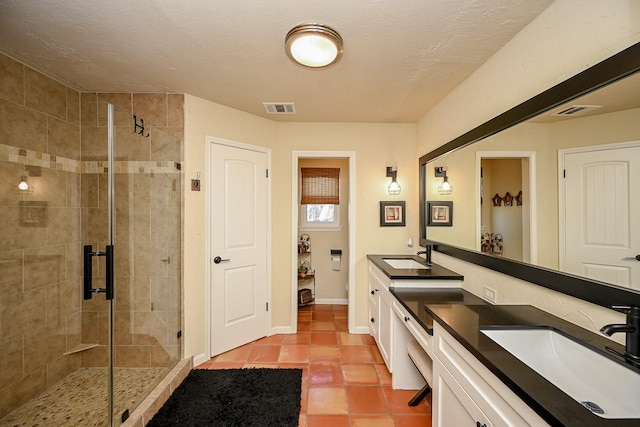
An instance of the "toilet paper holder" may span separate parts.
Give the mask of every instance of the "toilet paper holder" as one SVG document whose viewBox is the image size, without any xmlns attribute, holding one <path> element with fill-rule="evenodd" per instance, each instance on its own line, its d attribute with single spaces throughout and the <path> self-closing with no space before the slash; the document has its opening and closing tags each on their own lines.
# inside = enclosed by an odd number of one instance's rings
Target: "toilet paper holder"
<svg viewBox="0 0 640 427">
<path fill-rule="evenodd" d="M 341 267 L 341 258 L 342 250 L 338 249 L 330 249 L 331 257 L 332 270 L 337 271 L 339 271 Z"/>
</svg>

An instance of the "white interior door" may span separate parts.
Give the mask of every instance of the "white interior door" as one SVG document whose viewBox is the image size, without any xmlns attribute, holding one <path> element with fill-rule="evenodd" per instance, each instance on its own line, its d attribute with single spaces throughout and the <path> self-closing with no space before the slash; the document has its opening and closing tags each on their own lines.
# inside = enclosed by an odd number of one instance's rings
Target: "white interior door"
<svg viewBox="0 0 640 427">
<path fill-rule="evenodd" d="M 634 259 L 640 251 L 640 196 L 640 146 L 564 154 L 565 181 L 565 268 L 567 272 L 626 287 L 630 287 L 640 279 L 640 262 Z"/>
<path fill-rule="evenodd" d="M 211 354 L 216 355 L 267 335 L 269 326 L 268 316 L 267 273 L 267 204 L 268 200 L 267 153 L 216 143 L 212 143 L 210 152 L 211 180 L 209 186 L 211 205 L 210 221 L 211 227 L 210 267 L 211 299 Z"/>
</svg>

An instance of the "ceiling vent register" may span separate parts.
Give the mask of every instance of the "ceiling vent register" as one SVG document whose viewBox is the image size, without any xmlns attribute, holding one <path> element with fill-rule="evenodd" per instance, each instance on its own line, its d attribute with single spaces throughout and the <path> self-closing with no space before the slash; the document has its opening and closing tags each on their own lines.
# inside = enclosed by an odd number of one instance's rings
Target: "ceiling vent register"
<svg viewBox="0 0 640 427">
<path fill-rule="evenodd" d="M 563 109 L 557 112 L 553 113 L 553 115 L 558 116 L 578 116 L 602 107 L 601 105 L 573 105 Z"/>
<path fill-rule="evenodd" d="M 295 104 L 292 102 L 263 102 L 263 106 L 268 114 L 296 114 L 295 108 Z"/>
</svg>

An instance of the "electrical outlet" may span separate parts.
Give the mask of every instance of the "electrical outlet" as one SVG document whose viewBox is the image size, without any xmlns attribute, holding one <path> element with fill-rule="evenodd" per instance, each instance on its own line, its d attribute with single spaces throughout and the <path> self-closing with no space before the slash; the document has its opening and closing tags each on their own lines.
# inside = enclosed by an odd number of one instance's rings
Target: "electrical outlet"
<svg viewBox="0 0 640 427">
<path fill-rule="evenodd" d="M 483 297 L 484 299 L 493 303 L 496 303 L 496 291 L 484 285 L 483 290 Z"/>
</svg>

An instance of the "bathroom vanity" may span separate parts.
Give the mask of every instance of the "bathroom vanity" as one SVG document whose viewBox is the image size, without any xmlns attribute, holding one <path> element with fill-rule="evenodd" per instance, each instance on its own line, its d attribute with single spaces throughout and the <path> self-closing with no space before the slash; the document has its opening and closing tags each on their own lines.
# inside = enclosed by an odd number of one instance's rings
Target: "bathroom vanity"
<svg viewBox="0 0 640 427">
<path fill-rule="evenodd" d="M 407 343 L 416 341 L 433 364 L 432 393 L 433 425 L 443 427 L 458 425 L 497 426 L 640 426 L 640 404 L 640 384 L 628 379 L 637 377 L 640 382 L 640 371 L 626 364 L 610 351 L 624 352 L 625 347 L 529 305 L 492 305 L 463 289 L 461 275 L 436 265 L 429 269 L 400 267 L 414 265 L 398 263 L 393 267 L 387 262 L 392 256 L 369 255 L 369 297 L 370 331 L 392 376 L 393 389 L 419 389 L 426 383 L 407 355 Z M 498 336 L 507 335 L 511 341 L 524 343 L 525 356 L 540 357 L 549 365 L 561 367 L 557 370 L 566 376 L 559 379 L 553 378 L 553 374 L 539 370 L 534 361 L 524 359 L 506 343 L 499 343 L 491 336 L 496 330 Z M 544 348 L 545 342 L 536 335 L 548 333 L 568 337 L 569 347 L 558 346 L 560 359 L 547 360 L 549 353 L 532 351 Z M 620 375 L 625 375 L 625 388 L 611 383 Z M 424 259 L 408 256 L 396 256 L 400 259 L 414 258 L 424 264 Z"/>
</svg>

